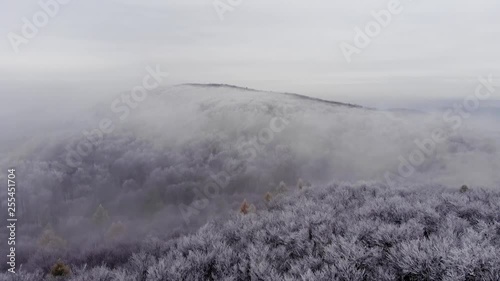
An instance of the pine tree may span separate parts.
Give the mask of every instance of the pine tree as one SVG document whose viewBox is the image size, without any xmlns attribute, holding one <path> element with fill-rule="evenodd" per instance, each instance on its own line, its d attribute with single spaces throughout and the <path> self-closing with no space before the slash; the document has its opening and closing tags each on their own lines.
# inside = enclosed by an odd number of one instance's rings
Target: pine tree
<svg viewBox="0 0 500 281">
<path fill-rule="evenodd" d="M 285 183 L 283 182 L 285 181 L 281 181 L 278 187 L 278 192 L 281 193 L 285 193 L 287 191 L 287 187 Z"/>
<path fill-rule="evenodd" d="M 38 245 L 43 248 L 48 249 L 62 249 L 66 247 L 67 242 L 62 238 L 57 235 L 50 225 L 47 225 L 38 240 Z"/>
<path fill-rule="evenodd" d="M 113 222 L 109 228 L 108 227 L 107 236 L 110 237 L 111 239 L 115 239 L 121 236 L 125 231 L 125 225 L 120 221 L 116 222 Z"/>
<path fill-rule="evenodd" d="M 304 187 L 304 183 L 302 179 L 300 178 L 299 177 L 297 184 L 298 189 L 302 189 Z"/>
<path fill-rule="evenodd" d="M 93 220 L 95 224 L 101 226 L 105 224 L 109 220 L 109 216 L 107 210 L 105 210 L 101 203 L 96 210 L 93 215 Z"/>
</svg>

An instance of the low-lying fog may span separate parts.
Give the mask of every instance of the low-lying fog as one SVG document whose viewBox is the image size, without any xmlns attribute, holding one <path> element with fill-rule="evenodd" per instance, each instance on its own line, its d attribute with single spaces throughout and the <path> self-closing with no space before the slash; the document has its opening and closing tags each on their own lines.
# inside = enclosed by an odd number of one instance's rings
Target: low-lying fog
<svg viewBox="0 0 500 281">
<path fill-rule="evenodd" d="M 157 90 L 135 99 L 124 93 L 90 106 L 94 101 L 83 104 L 67 100 L 68 106 L 44 106 L 44 100 L 27 101 L 16 118 L 4 119 L 0 153 L 2 170 L 15 166 L 17 178 L 17 203 L 20 229 L 18 235 L 21 255 L 43 250 L 39 243 L 44 230 L 52 229 L 54 234 L 66 241 L 65 248 L 84 247 L 107 242 L 102 237 L 113 224 L 123 225 L 126 230 L 121 240 L 132 241 L 149 234 L 170 236 L 192 230 L 209 219 L 236 210 L 243 198 L 259 207 L 266 192 L 274 192 L 281 181 L 290 186 L 295 186 L 299 178 L 314 185 L 337 181 L 376 181 L 391 185 L 435 183 L 458 188 L 463 185 L 488 188 L 500 188 L 500 133 L 498 109 L 486 101 L 480 101 L 473 111 L 461 110 L 452 103 L 428 112 L 413 110 L 383 110 L 333 103 L 295 95 L 255 91 L 240 88 L 214 85 L 181 85 Z M 96 211 L 101 204 L 107 214 L 104 226 L 96 223 Z M 1 193 L 1 205 L 6 208 L 6 193 Z M 5 182 L 5 171 L 0 177 Z"/>
</svg>

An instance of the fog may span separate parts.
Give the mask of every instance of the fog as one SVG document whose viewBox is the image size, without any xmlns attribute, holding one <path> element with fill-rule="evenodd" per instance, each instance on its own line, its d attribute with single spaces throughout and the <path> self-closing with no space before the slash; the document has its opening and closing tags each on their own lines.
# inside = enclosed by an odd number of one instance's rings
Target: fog
<svg viewBox="0 0 500 281">
<path fill-rule="evenodd" d="M 484 115 L 480 109 L 489 103 L 481 101 L 477 110 L 464 117 L 453 110 L 428 112 L 397 110 L 388 111 L 320 100 L 303 96 L 216 85 L 179 85 L 155 89 L 138 101 L 127 104 L 122 98 L 130 96 L 130 92 L 82 102 L 68 102 L 58 106 L 57 97 L 27 101 L 11 99 L 22 109 L 16 113 L 18 119 L 3 125 L 5 134 L 1 141 L 1 168 L 15 167 L 18 181 L 17 200 L 19 223 L 19 255 L 29 268 L 36 267 L 36 258 L 48 251 L 70 252 L 74 249 L 90 249 L 120 242 L 132 243 L 148 236 L 171 237 L 192 231 L 212 219 L 223 220 L 226 215 L 233 213 L 244 199 L 259 207 L 264 203 L 263 194 L 277 191 L 282 180 L 288 187 L 295 187 L 300 178 L 305 184 L 322 185 L 335 181 L 346 182 L 373 181 L 388 185 L 432 184 L 458 188 L 464 184 L 478 188 L 497 189 L 500 185 L 500 129 L 496 125 L 498 115 Z M 63 239 L 65 247 L 42 246 L 40 241 L 50 229 L 51 236 Z M 96 211 L 101 204 L 108 214 L 104 222 L 96 225 Z M 108 233 L 120 225 L 120 236 L 110 238 Z M 428 143 L 440 129 L 441 143 Z M 6 207 L 6 193 L 1 194 L 2 207 Z"/>
<path fill-rule="evenodd" d="M 436 265 L 437 274 L 404 275 L 415 263 L 399 261 L 409 256 L 424 260 L 450 241 L 456 244 L 448 250 L 461 258 L 447 260 L 464 280 L 483 269 L 485 263 L 498 264 L 498 206 L 493 204 L 500 188 L 500 71 L 499 0 L 447 0 L 437 1 L 385 0 L 368 1 L 230 0 L 39 0 L 33 1 L 3 1 L 0 15 L 0 103 L 0 182 L 7 182 L 7 170 L 15 168 L 16 192 L 0 192 L 1 220 L 8 221 L 8 203 L 16 199 L 16 231 L 0 231 L 0 240 L 16 235 L 16 250 L 2 241 L 1 250 L 16 254 L 14 267 L 6 263 L 6 254 L 0 258 L 1 267 L 27 271 L 6 278 L 36 280 L 55 277 L 52 266 L 59 260 L 70 268 L 63 280 L 96 280 L 114 270 L 133 279 L 198 279 L 204 275 L 213 277 L 213 253 L 228 253 L 228 246 L 191 256 L 191 246 L 205 248 L 223 236 L 239 261 L 229 266 L 237 272 L 250 264 L 267 278 L 291 280 L 306 272 L 312 281 L 333 266 L 324 262 L 323 249 L 335 251 L 334 263 L 347 270 L 346 261 L 356 268 L 347 275 L 334 275 L 348 280 L 365 269 L 356 262 L 374 249 L 381 255 L 370 265 L 381 279 L 435 279 L 444 275 Z M 284 250 L 277 236 L 295 245 L 296 215 L 302 216 L 298 248 Z M 332 241 L 352 237 L 362 237 L 349 243 L 354 256 L 331 247 Z M 270 275 L 254 264 L 255 251 L 268 256 Z M 484 246 L 483 259 L 474 259 L 480 270 L 467 263 L 478 244 Z M 403 250 L 387 260 L 387 240 Z M 245 231 L 254 231 L 267 223 L 266 233 L 246 237 Z M 218 276 L 249 276 L 255 272 L 227 273 Z M 289 271 L 292 262 L 305 265 Z M 173 266 L 161 274 L 167 260 Z M 186 252 L 195 260 L 185 263 Z M 186 270 L 195 274 L 174 275 Z M 323 268 L 313 265 L 321 259 Z"/>
</svg>

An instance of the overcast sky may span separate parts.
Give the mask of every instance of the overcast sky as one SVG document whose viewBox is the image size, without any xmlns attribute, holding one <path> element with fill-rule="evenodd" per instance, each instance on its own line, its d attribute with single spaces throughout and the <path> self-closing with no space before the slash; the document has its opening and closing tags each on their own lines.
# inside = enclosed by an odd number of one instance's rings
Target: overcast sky
<svg viewBox="0 0 500 281">
<path fill-rule="evenodd" d="M 343 41 L 352 45 L 356 27 L 364 28 L 373 18 L 371 13 L 385 9 L 390 1 L 344 0 L 243 0 L 220 18 L 211 0 L 73 0 L 61 7 L 57 14 L 15 53 L 8 37 L 9 31 L 22 36 L 23 16 L 32 21 L 34 14 L 41 10 L 37 0 L 1 0 L 0 21 L 0 95 L 23 90 L 35 92 L 43 88 L 54 88 L 75 93 L 76 88 L 93 92 L 125 90 L 139 83 L 144 75 L 146 66 L 158 64 L 170 74 L 169 83 L 195 82 L 204 83 L 225 83 L 269 90 L 297 92 L 303 94 L 344 101 L 371 100 L 392 98 L 397 99 L 464 97 L 474 90 L 476 77 L 500 73 L 500 4 L 498 0 L 412 0 L 401 0 L 402 13 L 393 15 L 389 25 L 382 28 L 379 35 L 372 38 L 371 44 L 353 56 L 351 63 L 347 62 L 339 46 Z M 226 3 L 237 0 L 219 0 Z"/>
</svg>

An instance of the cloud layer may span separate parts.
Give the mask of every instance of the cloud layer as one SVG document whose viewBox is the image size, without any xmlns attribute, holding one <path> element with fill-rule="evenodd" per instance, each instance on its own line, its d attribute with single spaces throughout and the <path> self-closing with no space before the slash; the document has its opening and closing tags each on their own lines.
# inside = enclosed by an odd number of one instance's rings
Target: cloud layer
<svg viewBox="0 0 500 281">
<path fill-rule="evenodd" d="M 338 181 L 374 180 L 386 184 L 386 173 L 402 176 L 400 170 L 404 162 L 411 162 L 415 151 L 423 151 L 418 144 L 431 137 L 437 128 L 443 132 L 444 140 L 417 165 L 413 165 L 414 171 L 397 182 L 398 185 L 425 184 L 441 184 L 457 188 L 464 184 L 476 187 L 498 188 L 500 184 L 500 154 L 499 132 L 490 117 L 475 116 L 457 125 L 455 112 L 444 119 L 442 114 L 427 114 L 415 112 L 387 112 L 316 100 L 295 95 L 265 92 L 222 86 L 184 85 L 155 91 L 135 107 L 124 120 L 119 120 L 123 113 L 113 111 L 109 103 L 103 103 L 77 120 L 70 121 L 49 133 L 38 134 L 33 138 L 20 137 L 9 143 L 11 150 L 3 153 L 2 167 L 15 166 L 18 176 L 18 204 L 21 228 L 19 232 L 20 256 L 26 259 L 28 253 L 47 251 L 40 244 L 43 234 L 49 230 L 65 241 L 65 249 L 86 248 L 108 243 L 106 234 L 118 224 L 127 229 L 122 241 L 134 241 L 147 235 L 170 236 L 187 232 L 214 218 L 220 218 L 238 208 L 240 202 L 245 198 L 258 206 L 266 192 L 276 192 L 281 181 L 293 186 L 300 178 L 315 185 Z M 113 120 L 116 128 L 88 150 L 79 162 L 68 162 L 68 155 L 84 147 L 87 136 L 104 118 Z M 109 215 L 104 224 L 96 224 L 95 214 L 101 204 Z M 3 195 L 2 206 L 7 204 Z"/>
</svg>

